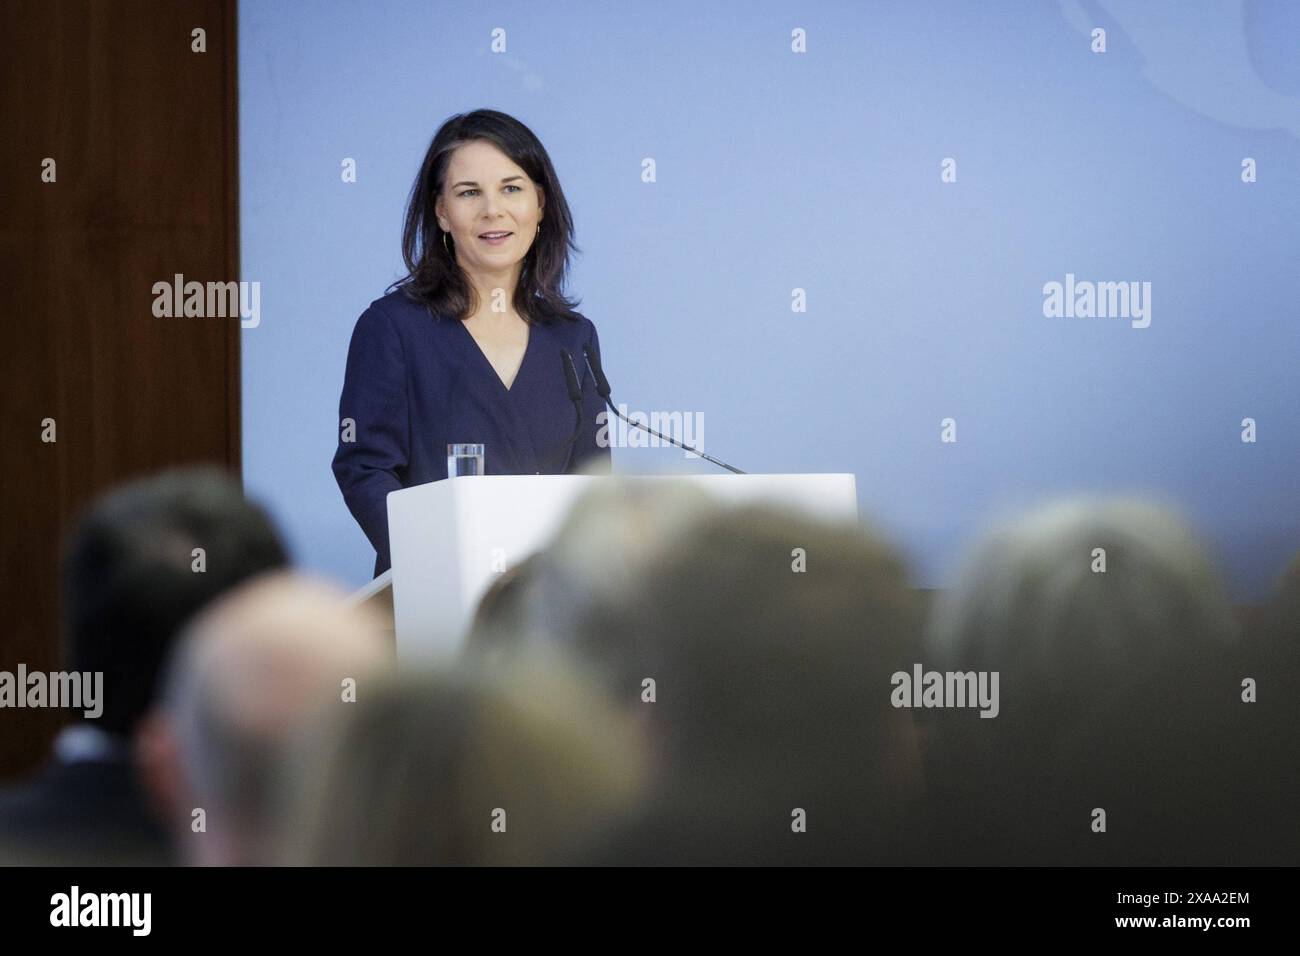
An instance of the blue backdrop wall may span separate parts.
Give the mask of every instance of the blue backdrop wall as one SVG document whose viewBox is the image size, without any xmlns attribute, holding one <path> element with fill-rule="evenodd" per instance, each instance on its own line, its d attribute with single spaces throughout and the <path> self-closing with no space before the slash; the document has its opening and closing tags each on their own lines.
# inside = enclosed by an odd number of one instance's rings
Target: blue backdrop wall
<svg viewBox="0 0 1300 956">
<path fill-rule="evenodd" d="M 1179 507 L 1211 541 L 1238 601 L 1256 601 L 1299 543 L 1300 169 L 1300 5 L 1276 2 L 775 3 L 245 2 L 239 6 L 242 279 L 261 282 L 261 325 L 243 330 L 243 458 L 247 489 L 274 509 L 301 564 L 356 586 L 368 580 L 374 554 L 347 511 L 330 471 L 347 343 L 358 314 L 401 274 L 399 240 L 405 198 L 433 131 L 451 114 L 489 106 L 518 116 L 551 152 L 576 220 L 580 248 L 568 287 L 597 326 L 616 398 L 634 409 L 700 413 L 706 449 L 752 472 L 853 471 L 863 513 L 903 546 L 923 587 L 947 584 L 964 545 L 989 519 L 1057 494 L 1079 491 L 1144 493 Z M 1151 283 L 1148 319 L 1045 316 L 1045 283 L 1075 280 Z M 615 449 L 619 471 L 705 470 L 670 449 Z M 356 160 L 356 182 L 343 182 L 343 160 Z M 942 441 L 942 420 L 954 420 L 956 442 Z M 1255 420 L 1256 442 L 1242 441 L 1245 418 Z"/>
</svg>

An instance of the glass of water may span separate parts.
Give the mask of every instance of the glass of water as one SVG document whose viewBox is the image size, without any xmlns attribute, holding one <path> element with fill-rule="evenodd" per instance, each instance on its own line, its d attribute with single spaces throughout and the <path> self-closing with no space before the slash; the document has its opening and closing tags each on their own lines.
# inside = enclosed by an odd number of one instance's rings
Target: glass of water
<svg viewBox="0 0 1300 956">
<path fill-rule="evenodd" d="M 447 477 L 474 476 L 482 476 L 484 472 L 485 453 L 483 444 L 479 443 L 447 444 Z"/>
</svg>

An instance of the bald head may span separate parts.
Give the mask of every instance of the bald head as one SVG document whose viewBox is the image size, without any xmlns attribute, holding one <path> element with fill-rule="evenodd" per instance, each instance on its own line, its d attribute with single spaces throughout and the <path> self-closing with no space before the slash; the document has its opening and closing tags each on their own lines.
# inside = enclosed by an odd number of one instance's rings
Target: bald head
<svg viewBox="0 0 1300 956">
<path fill-rule="evenodd" d="M 392 649 L 383 636 L 381 622 L 368 611 L 349 604 L 345 594 L 327 583 L 288 573 L 264 576 L 228 594 L 195 618 L 186 630 L 170 668 L 157 718 L 167 739 L 162 759 L 170 764 L 172 814 L 195 862 L 253 863 L 252 848 L 263 844 L 285 757 L 303 731 L 332 710 L 346 706 L 365 690 L 367 677 L 392 660 Z M 203 830 L 195 833 L 195 811 L 202 808 Z"/>
</svg>

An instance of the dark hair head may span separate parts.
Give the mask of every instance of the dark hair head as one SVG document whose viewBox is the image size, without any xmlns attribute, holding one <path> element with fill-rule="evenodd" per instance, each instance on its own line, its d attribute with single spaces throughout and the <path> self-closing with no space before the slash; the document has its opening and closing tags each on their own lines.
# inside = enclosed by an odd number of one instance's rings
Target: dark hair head
<svg viewBox="0 0 1300 956">
<path fill-rule="evenodd" d="M 577 320 L 576 303 L 562 293 L 570 251 L 579 251 L 573 240 L 573 219 L 549 156 L 537 136 L 519 120 L 498 111 L 481 109 L 451 117 L 440 127 L 429 146 L 409 197 L 401 246 L 408 276 L 393 285 L 437 315 L 462 319 L 474 312 L 476 293 L 454 256 L 444 245 L 436 214 L 436 203 L 444 188 L 447 169 L 454 150 L 469 143 L 482 140 L 496 146 L 528 175 L 545 196 L 545 212 L 539 232 L 525 257 L 513 301 L 514 308 L 526 321 L 547 324 L 558 319 Z"/>
<path fill-rule="evenodd" d="M 529 625 L 527 603 L 530 593 L 537 585 L 539 559 L 537 554 L 531 554 L 495 577 L 479 600 L 464 647 L 466 655 L 491 652 L 521 642 Z"/>
<path fill-rule="evenodd" d="M 245 579 L 288 563 L 285 548 L 266 511 L 245 499 L 239 483 L 217 467 L 205 466 L 174 470 L 125 485 L 93 504 L 70 538 L 64 560 L 65 619 L 71 667 L 77 671 L 104 672 L 103 713 L 95 725 L 108 732 L 130 733 L 153 701 L 159 671 L 181 626 L 209 601 Z M 203 570 L 197 570 L 195 548 L 203 548 Z"/>
<path fill-rule="evenodd" d="M 609 693 L 640 713 L 659 756 L 653 806 L 643 831 L 624 849 L 636 863 L 687 862 L 714 864 L 888 862 L 906 849 L 896 843 L 904 810 L 920 783 L 911 713 L 890 706 L 891 674 L 917 660 L 919 611 L 901 559 L 888 544 L 855 526 L 837 526 L 767 504 L 753 504 L 707 516 L 658 547 L 622 610 L 573 633 L 574 649 L 605 683 Z M 791 838 L 790 813 L 798 806 L 821 828 Z M 654 679 L 656 701 L 647 709 L 645 679 Z"/>
</svg>

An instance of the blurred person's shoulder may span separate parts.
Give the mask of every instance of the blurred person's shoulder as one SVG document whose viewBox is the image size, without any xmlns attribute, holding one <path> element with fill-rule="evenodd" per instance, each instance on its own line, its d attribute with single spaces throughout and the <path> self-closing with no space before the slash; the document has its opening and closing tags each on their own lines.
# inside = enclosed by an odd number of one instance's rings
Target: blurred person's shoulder
<svg viewBox="0 0 1300 956">
<path fill-rule="evenodd" d="M 153 816 L 133 766 L 129 762 L 90 760 L 70 763 L 51 761 L 29 778 L 0 789 L 0 854 L 5 862 L 32 865 L 168 865 L 174 861 L 166 830 Z"/>
</svg>

